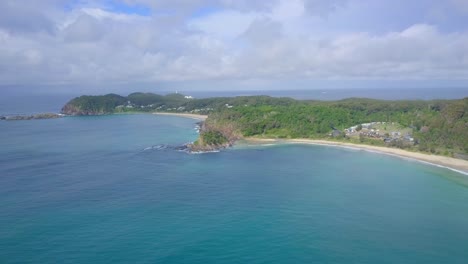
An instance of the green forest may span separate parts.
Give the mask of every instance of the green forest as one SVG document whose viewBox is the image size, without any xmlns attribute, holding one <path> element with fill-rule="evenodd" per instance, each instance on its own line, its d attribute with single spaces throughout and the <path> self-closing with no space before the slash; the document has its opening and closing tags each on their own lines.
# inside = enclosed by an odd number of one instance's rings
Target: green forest
<svg viewBox="0 0 468 264">
<path fill-rule="evenodd" d="M 391 101 L 360 98 L 353 98 L 336 101 L 296 100 L 289 98 L 280 98 L 265 96 L 250 96 L 192 99 L 180 94 L 159 95 L 150 93 L 133 93 L 126 97 L 113 94 L 102 96 L 83 96 L 73 99 L 62 109 L 62 113 L 75 115 L 86 114 L 106 114 L 126 112 L 179 112 L 209 114 L 205 127 L 201 132 L 201 142 L 208 142 L 214 144 L 229 141 L 234 134 L 238 137 L 295 138 L 326 139 L 398 147 L 418 151 L 450 156 L 465 157 L 468 152 L 468 98 L 456 100 L 407 100 Z M 385 145 L 383 137 L 378 139 L 362 136 L 361 132 L 358 137 L 347 136 L 343 131 L 350 127 L 372 122 L 395 123 L 411 132 L 411 145 L 395 139 Z"/>
</svg>

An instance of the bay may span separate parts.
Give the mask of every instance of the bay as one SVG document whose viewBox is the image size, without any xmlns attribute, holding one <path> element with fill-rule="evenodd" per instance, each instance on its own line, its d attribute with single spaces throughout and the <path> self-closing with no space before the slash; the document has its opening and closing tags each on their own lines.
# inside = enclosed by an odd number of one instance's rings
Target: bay
<svg viewBox="0 0 468 264">
<path fill-rule="evenodd" d="M 291 145 L 265 146 L 241 146 L 218 153 L 192 155 L 170 148 L 196 139 L 195 120 L 176 117 L 138 114 L 91 117 L 68 117 L 63 119 L 0 122 L 0 263 L 464 263 L 468 257 L 468 190 L 465 176 L 445 169 L 369 152 L 321 146 Z"/>
</svg>

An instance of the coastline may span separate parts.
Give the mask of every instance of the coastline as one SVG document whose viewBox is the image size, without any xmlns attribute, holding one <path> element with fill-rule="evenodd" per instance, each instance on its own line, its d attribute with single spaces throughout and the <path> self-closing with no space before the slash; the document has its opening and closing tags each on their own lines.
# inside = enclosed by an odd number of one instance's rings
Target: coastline
<svg viewBox="0 0 468 264">
<path fill-rule="evenodd" d="M 205 115 L 198 114 L 184 113 L 179 113 L 161 112 L 154 112 L 151 114 L 158 115 L 175 116 L 189 118 L 198 120 L 203 121 L 209 116 Z"/>
<path fill-rule="evenodd" d="M 245 142 L 249 143 L 264 144 L 279 144 L 283 143 L 288 144 L 304 144 L 328 146 L 351 148 L 356 149 L 403 158 L 413 160 L 427 164 L 446 168 L 456 172 L 468 175 L 468 161 L 442 156 L 413 152 L 400 149 L 366 145 L 355 144 L 351 143 L 339 142 L 323 140 L 303 139 L 280 139 L 244 138 Z"/>
<path fill-rule="evenodd" d="M 382 154 L 415 161 L 434 166 L 445 168 L 462 174 L 468 176 L 468 161 L 444 156 L 434 155 L 409 151 L 401 149 L 378 146 L 331 141 L 326 140 L 306 139 L 285 139 L 263 138 L 258 138 L 250 137 L 242 139 L 248 144 L 251 143 L 263 145 L 268 144 L 305 144 L 349 148 Z M 204 115 L 185 113 L 154 112 L 153 114 L 160 115 L 176 116 L 194 119 L 204 121 L 208 116 Z"/>
</svg>

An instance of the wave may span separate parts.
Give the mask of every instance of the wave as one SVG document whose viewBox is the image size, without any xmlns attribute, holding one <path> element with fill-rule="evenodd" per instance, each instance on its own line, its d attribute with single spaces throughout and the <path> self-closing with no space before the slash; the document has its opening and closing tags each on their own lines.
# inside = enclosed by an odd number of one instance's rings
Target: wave
<svg viewBox="0 0 468 264">
<path fill-rule="evenodd" d="M 155 145 L 148 147 L 144 148 L 143 151 L 154 150 L 164 150 L 170 148 L 170 146 L 165 144 L 157 144 L 159 145 Z"/>
<path fill-rule="evenodd" d="M 166 150 L 173 151 L 184 152 L 188 153 L 192 153 L 188 147 L 189 144 L 192 144 L 192 142 L 188 143 L 186 143 L 181 145 L 177 145 L 159 144 L 147 147 L 142 150 L 142 152 L 153 151 L 168 151 Z"/>
<path fill-rule="evenodd" d="M 208 151 L 187 151 L 187 153 L 192 154 L 198 155 L 201 154 L 214 153 L 218 153 L 221 151 L 219 150 L 212 150 Z"/>
</svg>

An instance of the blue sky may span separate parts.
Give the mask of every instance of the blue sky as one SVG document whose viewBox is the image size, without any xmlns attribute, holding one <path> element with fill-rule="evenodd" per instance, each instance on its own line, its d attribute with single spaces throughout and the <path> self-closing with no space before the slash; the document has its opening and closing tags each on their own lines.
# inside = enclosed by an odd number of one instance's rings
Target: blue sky
<svg viewBox="0 0 468 264">
<path fill-rule="evenodd" d="M 117 13 L 134 14 L 144 16 L 151 16 L 151 8 L 146 5 L 138 4 L 134 4 L 134 5 L 126 3 L 121 1 L 113 0 L 106 0 L 108 1 L 103 1 L 103 4 L 104 8 L 111 12 Z"/>
<path fill-rule="evenodd" d="M 135 87 L 189 87 L 192 82 L 195 89 L 281 89 L 285 83 L 295 83 L 297 89 L 337 88 L 358 85 L 367 88 L 381 86 L 433 87 L 434 85 L 468 87 L 468 0 L 416 0 L 412 1 L 394 0 L 274 0 L 270 1 L 250 0 L 158 0 L 45 0 L 41 1 L 3 0 L 0 4 L 0 87 L 25 86 L 75 87 L 79 85 L 93 87 L 110 86 L 126 87 L 131 90 Z"/>
</svg>

